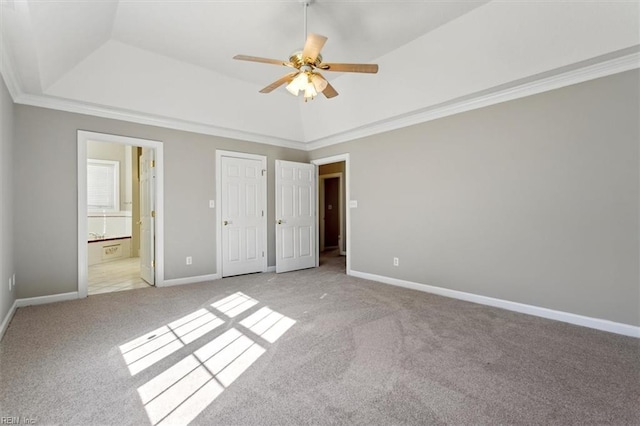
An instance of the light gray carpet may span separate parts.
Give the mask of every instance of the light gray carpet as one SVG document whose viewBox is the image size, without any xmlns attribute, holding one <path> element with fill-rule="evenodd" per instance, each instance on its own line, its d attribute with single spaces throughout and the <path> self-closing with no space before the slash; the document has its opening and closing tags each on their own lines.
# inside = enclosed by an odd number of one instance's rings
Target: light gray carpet
<svg viewBox="0 0 640 426">
<path fill-rule="evenodd" d="M 137 290 L 93 296 L 88 299 L 19 309 L 0 344 L 0 415 L 38 418 L 38 424 L 151 424 L 138 389 L 170 370 L 233 327 L 265 351 L 212 401 L 208 387 L 190 389 L 197 398 L 184 395 L 184 408 L 195 424 L 249 425 L 265 424 L 640 424 L 640 349 L 639 340 L 345 276 L 343 258 L 329 258 L 317 269 L 281 274 L 257 274 L 171 288 Z M 202 308 L 225 322 L 132 377 L 119 346 Z M 297 322 L 271 343 L 240 323 L 265 306 Z M 231 319 L 209 305 L 239 291 L 260 303 Z M 179 403 L 158 399 L 160 407 L 170 412 Z M 224 382 L 223 373 L 213 372 L 212 385 Z"/>
</svg>

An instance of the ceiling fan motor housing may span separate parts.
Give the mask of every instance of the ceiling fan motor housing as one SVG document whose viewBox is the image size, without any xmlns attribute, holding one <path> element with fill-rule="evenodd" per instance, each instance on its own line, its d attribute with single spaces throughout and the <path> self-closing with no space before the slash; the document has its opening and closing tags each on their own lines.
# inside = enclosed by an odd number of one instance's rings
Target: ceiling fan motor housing
<svg viewBox="0 0 640 426">
<path fill-rule="evenodd" d="M 322 56 L 318 53 L 316 60 L 312 62 L 311 58 L 303 58 L 302 54 L 302 50 L 293 52 L 289 58 L 289 61 L 293 64 L 295 68 L 299 69 L 303 66 L 318 67 L 322 62 Z"/>
</svg>

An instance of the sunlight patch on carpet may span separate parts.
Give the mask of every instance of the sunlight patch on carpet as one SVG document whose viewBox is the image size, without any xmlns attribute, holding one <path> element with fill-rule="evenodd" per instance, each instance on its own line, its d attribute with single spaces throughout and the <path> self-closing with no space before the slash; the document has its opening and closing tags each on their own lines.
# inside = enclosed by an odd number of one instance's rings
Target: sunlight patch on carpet
<svg viewBox="0 0 640 426">
<path fill-rule="evenodd" d="M 265 349 L 237 330 L 232 328 L 137 389 L 152 425 L 169 424 L 186 424 L 194 419 L 265 352 Z"/>
<path fill-rule="evenodd" d="M 279 313 L 274 311 L 267 307 L 264 307 L 240 322 L 240 324 L 249 329 L 266 340 L 270 343 L 274 343 L 290 328 L 294 325 L 296 321 Z"/>
<path fill-rule="evenodd" d="M 206 309 L 201 309 L 192 313 L 120 346 L 120 350 L 131 374 L 135 375 L 199 338 L 223 324 L 225 322 Z"/>
<path fill-rule="evenodd" d="M 211 306 L 226 315 L 230 318 L 234 318 L 252 307 L 259 303 L 258 301 L 240 292 L 236 292 L 230 296 L 212 304 Z"/>
<path fill-rule="evenodd" d="M 261 303 L 239 291 L 218 301 L 148 333 L 120 346 L 120 350 L 132 376 L 152 366 L 173 353 L 189 345 L 225 323 L 225 318 L 232 319 L 243 314 L 247 317 L 242 319 L 235 328 L 230 328 L 197 349 L 188 350 L 189 354 L 142 385 L 137 390 L 152 425 L 186 424 L 192 421 L 262 356 L 268 349 L 262 346 L 275 342 L 294 325 L 296 321 L 265 306 L 249 315 L 247 311 Z M 238 329 L 250 330 L 248 335 Z M 264 343 L 257 343 L 254 338 Z"/>
</svg>

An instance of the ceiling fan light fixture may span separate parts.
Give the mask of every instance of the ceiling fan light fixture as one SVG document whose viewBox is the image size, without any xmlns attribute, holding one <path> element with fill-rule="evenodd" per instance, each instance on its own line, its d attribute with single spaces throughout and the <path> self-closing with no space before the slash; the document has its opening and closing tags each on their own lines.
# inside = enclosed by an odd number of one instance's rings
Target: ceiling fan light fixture
<svg viewBox="0 0 640 426">
<path fill-rule="evenodd" d="M 309 83 L 305 88 L 304 92 L 304 96 L 305 102 L 310 99 L 312 100 L 313 98 L 317 96 L 318 93 L 317 93 L 315 88 L 313 84 Z"/>
<path fill-rule="evenodd" d="M 298 96 L 299 91 L 304 90 L 309 83 L 309 78 L 305 72 L 301 72 L 296 76 L 295 76 L 291 82 L 285 87 L 289 92 L 295 96 Z"/>
<path fill-rule="evenodd" d="M 293 81 L 290 83 L 285 87 L 288 92 L 295 96 L 298 96 L 299 92 L 299 90 L 293 82 Z"/>
<path fill-rule="evenodd" d="M 338 63 L 325 63 L 320 53 L 328 37 L 307 32 L 307 7 L 316 0 L 298 0 L 304 7 L 304 28 L 305 42 L 302 50 L 293 52 L 290 56 L 288 62 L 267 58 L 243 55 L 236 55 L 233 59 L 287 66 L 298 70 L 281 77 L 258 92 L 263 93 L 269 93 L 285 84 L 288 92 L 297 97 L 303 91 L 305 102 L 321 93 L 328 99 L 336 97 L 338 93 L 332 85 L 319 73 L 313 72 L 316 70 L 361 73 L 378 73 L 378 64 Z"/>
</svg>

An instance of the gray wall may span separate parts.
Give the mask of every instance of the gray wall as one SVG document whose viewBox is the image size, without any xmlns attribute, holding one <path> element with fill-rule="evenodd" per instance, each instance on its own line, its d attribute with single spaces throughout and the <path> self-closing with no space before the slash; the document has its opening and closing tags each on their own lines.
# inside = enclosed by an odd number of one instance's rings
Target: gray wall
<svg viewBox="0 0 640 426">
<path fill-rule="evenodd" d="M 636 70 L 322 149 L 311 152 L 312 159 L 350 152 L 351 178 L 351 198 L 360 204 L 351 212 L 352 270 L 411 281 L 640 326 L 639 227 L 639 74 Z M 392 257 L 400 257 L 400 267 L 392 266 Z"/>
<path fill-rule="evenodd" d="M 0 205 L 0 322 L 4 321 L 16 298 L 16 290 L 9 291 L 9 279 L 14 272 L 13 239 L 13 213 L 12 209 L 13 193 L 13 172 L 12 153 L 14 137 L 14 105 L 2 77 L 0 77 L 0 188 L 1 192 Z"/>
<path fill-rule="evenodd" d="M 11 101 L 2 89 L 2 195 L 14 192 L 14 255 L 19 297 L 33 297 L 77 290 L 76 131 L 81 129 L 164 141 L 165 156 L 165 273 L 167 279 L 215 273 L 215 210 L 208 209 L 208 199 L 215 199 L 215 149 L 233 150 L 268 155 L 268 222 L 274 223 L 274 159 L 302 161 L 350 152 L 352 198 L 360 203 L 352 212 L 352 268 L 356 270 L 640 326 L 639 250 L 639 72 L 633 71 L 347 143 L 306 153 L 299 151 L 26 106 L 15 106 L 15 143 L 11 154 Z M 13 302 L 4 289 L 13 260 L 6 244 L 11 228 L 7 218 L 13 214 L 2 201 L 2 310 Z M 270 226 L 268 238 L 270 266 L 274 264 L 275 237 Z M 183 265 L 186 255 L 193 256 L 193 266 Z M 392 267 L 393 256 L 400 258 L 400 267 Z M 12 166 L 14 185 L 10 185 Z"/>
<path fill-rule="evenodd" d="M 307 154 L 301 151 L 155 127 L 28 106 L 18 105 L 15 109 L 16 140 L 14 156 L 15 160 L 15 233 L 20 236 L 15 241 L 16 272 L 19 277 L 18 297 L 23 298 L 77 291 L 77 129 L 163 141 L 165 161 L 165 279 L 182 278 L 216 273 L 215 230 L 215 210 L 208 207 L 208 200 L 215 199 L 215 150 L 220 149 L 266 155 L 268 159 L 268 223 L 274 223 L 274 160 L 306 161 Z M 275 265 L 275 231 L 269 226 L 268 241 L 269 265 Z M 185 256 L 193 256 L 193 265 L 185 265 Z"/>
</svg>

